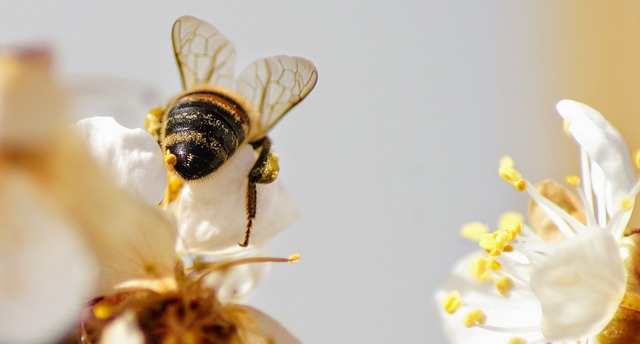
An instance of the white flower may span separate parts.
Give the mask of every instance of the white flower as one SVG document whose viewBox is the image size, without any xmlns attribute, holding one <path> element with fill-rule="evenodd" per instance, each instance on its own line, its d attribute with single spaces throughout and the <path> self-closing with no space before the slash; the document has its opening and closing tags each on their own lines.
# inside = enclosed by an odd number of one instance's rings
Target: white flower
<svg viewBox="0 0 640 344">
<path fill-rule="evenodd" d="M 162 152 L 156 141 L 148 133 L 141 129 L 130 129 L 120 126 L 113 117 L 89 117 L 76 122 L 76 128 L 86 143 L 94 159 L 111 172 L 116 184 L 126 190 L 132 192 L 148 204 L 154 206 L 158 205 L 163 198 L 167 181 L 167 173 Z"/>
<path fill-rule="evenodd" d="M 591 342 L 613 318 L 625 294 L 627 278 L 624 262 L 627 247 L 623 236 L 639 186 L 635 179 L 626 145 L 620 134 L 596 111 L 583 104 L 569 100 L 562 100 L 556 108 L 568 124 L 567 128 L 580 146 L 582 162 L 582 181 L 577 177 L 567 178 L 568 182 L 576 187 L 579 199 L 555 182 L 547 181 L 534 188 L 515 170 L 512 159 L 505 157 L 501 162 L 500 175 L 521 191 L 527 190 L 532 199 L 530 214 L 531 226 L 524 225 L 521 219 L 510 215 L 502 219 L 495 233 L 483 233 L 486 229 L 475 224 L 464 228 L 465 236 L 477 238 L 484 252 L 465 258 L 457 266 L 452 276 L 436 294 L 436 300 L 444 305 L 440 311 L 446 332 L 454 343 L 480 343 L 512 340 L 513 343 L 538 342 Z"/>
<path fill-rule="evenodd" d="M 55 342 L 65 335 L 92 342 L 120 342 L 125 338 L 131 342 L 159 339 L 170 341 L 180 338 L 197 342 L 213 335 L 225 340 L 255 342 L 298 342 L 274 320 L 251 308 L 233 303 L 249 293 L 268 271 L 268 262 L 296 262 L 297 256 L 286 258 L 255 257 L 265 252 L 259 250 L 276 233 L 291 222 L 297 213 L 284 189 L 277 183 L 273 189 L 265 188 L 257 200 L 265 219 L 257 221 L 256 229 L 262 230 L 253 246 L 242 250 L 227 232 L 237 233 L 240 241 L 244 233 L 244 215 L 238 220 L 243 223 L 239 231 L 235 219 L 228 221 L 218 209 L 230 216 L 244 209 L 244 203 L 233 201 L 247 182 L 248 166 L 242 162 L 256 157 L 248 145 L 217 175 L 223 181 L 201 181 L 202 191 L 188 185 L 190 199 L 180 203 L 178 216 L 157 206 L 165 194 L 167 171 L 158 143 L 146 131 L 126 129 L 110 118 L 98 117 L 84 119 L 77 124 L 74 132 L 66 123 L 63 92 L 49 76 L 49 51 L 36 49 L 6 55 L 0 53 L 0 123 L 7 123 L 0 130 L 0 342 L 22 343 Z M 176 252 L 178 222 L 187 217 L 190 222 L 179 227 L 188 234 L 191 226 L 216 232 L 205 237 L 216 238 L 205 243 L 183 240 L 180 247 L 194 246 L 201 253 L 216 253 L 214 263 L 194 258 L 194 265 L 185 268 L 180 256 L 195 253 L 187 250 Z M 166 313 L 154 311 L 158 306 L 166 307 Z M 79 325 L 76 333 L 70 333 L 74 324 Z M 207 226 L 198 226 L 197 221 L 207 222 Z M 87 309 L 81 310 L 91 300 Z"/>
<path fill-rule="evenodd" d="M 211 176 L 191 182 L 184 187 L 177 205 L 176 213 L 179 220 L 180 239 L 178 243 L 178 252 L 184 255 L 190 254 L 221 255 L 228 257 L 235 254 L 244 255 L 245 248 L 238 246 L 243 240 L 247 222 L 246 205 L 247 176 L 258 156 L 249 144 L 245 144 L 217 171 Z M 299 213 L 290 196 L 280 181 L 276 180 L 271 184 L 257 184 L 257 213 L 251 233 L 251 247 L 263 247 L 278 233 L 298 218 Z"/>
</svg>

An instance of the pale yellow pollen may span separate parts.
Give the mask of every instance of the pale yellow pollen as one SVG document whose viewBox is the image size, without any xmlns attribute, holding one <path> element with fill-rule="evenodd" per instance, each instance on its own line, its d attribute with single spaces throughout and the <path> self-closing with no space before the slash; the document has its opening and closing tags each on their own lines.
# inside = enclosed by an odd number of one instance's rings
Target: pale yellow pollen
<svg viewBox="0 0 640 344">
<path fill-rule="evenodd" d="M 460 308 L 462 304 L 462 300 L 459 292 L 455 290 L 450 292 L 447 295 L 444 299 L 442 304 L 444 309 L 448 314 L 452 314 Z"/>
<path fill-rule="evenodd" d="M 474 259 L 470 262 L 469 270 L 470 276 L 478 281 L 483 282 L 488 282 L 490 279 L 490 275 L 491 271 L 487 267 L 489 264 L 489 259 L 482 257 L 478 257 Z"/>
<path fill-rule="evenodd" d="M 479 241 L 481 239 L 482 235 L 488 233 L 489 227 L 479 222 L 473 222 L 464 225 L 460 231 L 460 235 L 464 238 L 475 241 Z"/>
<path fill-rule="evenodd" d="M 567 135 L 571 135 L 569 128 L 571 124 L 569 120 L 564 120 L 563 123 L 563 130 Z"/>
<path fill-rule="evenodd" d="M 469 328 L 474 327 L 480 325 L 484 325 L 486 321 L 486 314 L 481 310 L 479 308 L 468 313 L 465 317 L 463 323 L 465 327 Z"/>
<path fill-rule="evenodd" d="M 288 257 L 289 262 L 293 263 L 297 263 L 300 259 L 300 254 L 296 253 L 294 253 Z"/>
<path fill-rule="evenodd" d="M 573 175 L 569 175 L 565 177 L 566 182 L 570 185 L 576 187 L 580 185 L 581 183 L 581 179 L 579 176 Z"/>
<path fill-rule="evenodd" d="M 622 200 L 621 209 L 626 211 L 632 209 L 634 205 L 634 200 L 629 198 L 626 198 Z"/>
<path fill-rule="evenodd" d="M 636 150 L 635 157 L 635 163 L 637 168 L 640 168 L 640 150 L 638 150 L 637 152 Z"/>
<path fill-rule="evenodd" d="M 527 344 L 527 342 L 526 340 L 522 338 L 514 337 L 515 338 L 511 338 L 508 342 L 508 344 Z"/>
<path fill-rule="evenodd" d="M 501 295 L 505 297 L 508 297 L 510 292 L 515 286 L 511 278 L 510 278 L 506 276 L 501 276 L 496 280 L 495 284 L 496 288 Z"/>
</svg>

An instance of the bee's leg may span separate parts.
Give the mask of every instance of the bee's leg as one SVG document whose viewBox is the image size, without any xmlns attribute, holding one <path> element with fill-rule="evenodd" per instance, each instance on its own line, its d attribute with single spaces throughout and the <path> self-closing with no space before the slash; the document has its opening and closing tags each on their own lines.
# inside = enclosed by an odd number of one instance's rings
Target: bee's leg
<svg viewBox="0 0 640 344">
<path fill-rule="evenodd" d="M 260 153 L 248 176 L 248 180 L 246 200 L 247 223 L 244 241 L 239 245 L 243 247 L 248 247 L 252 227 L 252 223 L 256 216 L 257 200 L 257 183 L 265 184 L 273 182 L 276 179 L 279 172 L 278 158 L 277 154 L 271 152 L 271 141 L 267 136 L 257 141 L 251 143 L 254 149 L 260 149 Z"/>
</svg>

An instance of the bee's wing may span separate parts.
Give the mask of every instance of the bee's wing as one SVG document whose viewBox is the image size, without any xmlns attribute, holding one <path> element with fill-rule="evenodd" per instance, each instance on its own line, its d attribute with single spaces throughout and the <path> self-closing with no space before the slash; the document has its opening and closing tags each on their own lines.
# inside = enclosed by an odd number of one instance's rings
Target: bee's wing
<svg viewBox="0 0 640 344">
<path fill-rule="evenodd" d="M 233 86 L 235 60 L 236 54 L 234 45 L 218 30 L 210 24 L 200 19 L 190 16 L 182 16 L 176 20 L 173 26 L 172 33 L 173 47 L 180 72 L 184 89 L 188 89 L 198 85 L 207 84 L 214 84 L 229 87 Z"/>
<path fill-rule="evenodd" d="M 288 111 L 308 95 L 315 85 L 317 78 L 317 71 L 313 63 L 301 57 L 281 56 L 274 56 L 256 60 L 243 71 L 238 78 L 235 88 L 250 101 L 255 109 L 259 112 L 257 122 L 253 125 L 250 140 L 258 139 L 265 135 Z"/>
</svg>

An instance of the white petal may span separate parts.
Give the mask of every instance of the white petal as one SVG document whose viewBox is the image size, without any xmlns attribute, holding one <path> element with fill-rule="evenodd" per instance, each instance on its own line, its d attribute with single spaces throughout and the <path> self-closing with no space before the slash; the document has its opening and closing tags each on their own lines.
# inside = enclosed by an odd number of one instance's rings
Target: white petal
<svg viewBox="0 0 640 344">
<path fill-rule="evenodd" d="M 162 152 L 159 146 L 150 134 L 141 129 L 129 129 L 118 124 L 113 117 L 90 117 L 77 122 L 76 128 L 88 145 L 92 155 L 102 166 L 109 170 L 117 185 L 132 192 L 148 204 L 154 206 L 160 203 L 163 196 L 167 180 L 167 173 Z"/>
<path fill-rule="evenodd" d="M 477 252 L 466 256 L 457 263 L 452 274 L 448 279 L 437 291 L 435 295 L 436 306 L 442 322 L 445 333 L 450 342 L 463 344 L 470 343 L 506 343 L 510 338 L 518 337 L 532 341 L 542 338 L 542 334 L 534 329 L 539 325 L 541 316 L 540 305 L 536 297 L 528 293 L 514 290 L 508 299 L 500 295 L 492 283 L 482 283 L 470 277 L 469 272 L 469 265 L 472 260 L 483 253 Z M 463 324 L 463 319 L 468 311 L 477 308 L 482 309 L 487 315 L 487 324 L 503 328 L 505 332 L 497 332 L 480 328 L 466 328 Z M 452 314 L 448 314 L 443 310 L 442 302 L 449 292 L 454 290 L 460 291 L 465 307 Z M 529 332 L 518 331 L 518 329 L 530 329 Z M 513 328 L 512 332 L 506 331 Z"/>
<path fill-rule="evenodd" d="M 586 233 L 559 243 L 555 254 L 533 271 L 531 278 L 531 287 L 540 299 L 543 312 L 542 331 L 549 340 L 569 340 L 594 335 L 601 331 L 611 319 L 624 295 L 626 284 L 626 273 L 615 238 L 607 231 L 597 228 L 592 228 Z"/>
<path fill-rule="evenodd" d="M 137 320 L 133 312 L 127 312 L 111 322 L 110 324 L 106 326 L 100 340 L 99 344 L 143 344 L 145 341 L 144 335 L 138 326 Z"/>
<path fill-rule="evenodd" d="M 36 187 L 23 176 L 11 176 L 3 175 L 0 200 L 0 343 L 19 343 L 54 342 L 72 328 L 84 303 L 90 296 L 97 279 L 96 270 L 96 262 L 88 248 L 79 236 L 80 231 L 54 209 L 54 204 L 37 191 Z"/>
<path fill-rule="evenodd" d="M 243 301 L 266 276 L 270 269 L 271 263 L 252 263 L 235 266 L 224 272 L 209 274 L 205 280 L 206 285 L 216 290 L 216 295 L 218 300 L 223 303 L 237 303 Z M 238 259 L 240 258 L 266 256 L 269 251 L 268 249 L 255 250 L 249 248 L 242 250 L 241 255 L 237 254 L 230 258 Z M 216 258 L 223 260 L 228 257 L 218 256 Z"/>
<path fill-rule="evenodd" d="M 183 189 L 177 209 L 180 230 L 178 250 L 181 254 L 229 254 L 244 250 L 237 244 L 243 241 L 246 225 L 246 200 L 247 176 L 257 157 L 250 145 L 243 145 L 215 174 L 204 179 L 191 182 Z M 277 179 L 272 184 L 259 184 L 257 188 L 258 197 L 257 212 L 252 231 L 250 245 L 258 247 L 264 246 L 273 236 L 290 224 L 298 217 L 298 212 L 289 194 Z"/>
<path fill-rule="evenodd" d="M 570 123 L 569 130 L 581 147 L 587 154 L 602 170 L 605 174 L 607 181 L 608 194 L 606 198 L 608 211 L 611 215 L 619 210 L 622 199 L 628 196 L 635 182 L 633 168 L 626 143 L 620 134 L 600 113 L 584 104 L 570 100 L 562 100 L 557 105 L 557 109 L 561 116 Z"/>
<path fill-rule="evenodd" d="M 109 293 L 115 285 L 127 280 L 148 278 L 161 279 L 174 275 L 175 255 L 176 225 L 171 217 L 165 212 L 146 204 L 132 194 L 117 188 L 104 170 L 94 161 L 86 150 L 83 143 L 73 131 L 61 132 L 54 140 L 50 150 L 41 158 L 42 170 L 40 178 L 46 182 L 45 186 L 53 199 L 81 226 L 84 233 L 91 243 L 91 247 L 99 262 L 100 268 L 100 280 L 97 294 Z M 39 173 L 39 169 L 31 173 Z"/>
</svg>

